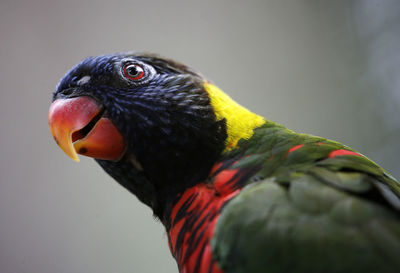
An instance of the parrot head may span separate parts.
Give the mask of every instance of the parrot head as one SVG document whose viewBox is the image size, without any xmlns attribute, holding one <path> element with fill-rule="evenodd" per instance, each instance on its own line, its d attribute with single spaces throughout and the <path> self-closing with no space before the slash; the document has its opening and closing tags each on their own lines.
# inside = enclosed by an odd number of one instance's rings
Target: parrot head
<svg viewBox="0 0 400 273">
<path fill-rule="evenodd" d="M 49 112 L 49 126 L 54 138 L 63 151 L 74 160 L 79 161 L 78 154 L 95 158 L 105 171 L 144 202 L 156 211 L 168 197 L 175 196 L 187 188 L 206 179 L 213 165 L 224 150 L 235 145 L 239 139 L 251 134 L 243 120 L 252 120 L 254 124 L 249 127 L 254 127 L 262 121 L 255 116 L 250 119 L 244 119 L 252 113 L 238 105 L 216 87 L 207 81 L 202 76 L 183 64 L 151 54 L 143 53 L 122 53 L 87 58 L 69 71 L 60 82 L 53 94 L 53 100 Z"/>
</svg>

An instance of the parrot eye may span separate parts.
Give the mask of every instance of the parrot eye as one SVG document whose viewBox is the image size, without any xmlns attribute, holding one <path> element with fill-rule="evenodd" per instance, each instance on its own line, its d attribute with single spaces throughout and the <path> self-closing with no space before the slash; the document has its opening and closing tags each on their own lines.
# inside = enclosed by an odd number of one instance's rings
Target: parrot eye
<svg viewBox="0 0 400 273">
<path fill-rule="evenodd" d="M 136 86 L 146 84 L 152 80 L 156 74 L 156 70 L 152 66 L 137 60 L 129 58 L 124 59 L 120 61 L 122 62 L 117 63 L 120 77 L 130 85 Z"/>
<path fill-rule="evenodd" d="M 131 80 L 135 80 L 133 81 L 139 80 L 143 78 L 145 74 L 145 70 L 140 65 L 136 64 L 129 64 L 124 67 L 123 72 L 125 77 Z"/>
</svg>

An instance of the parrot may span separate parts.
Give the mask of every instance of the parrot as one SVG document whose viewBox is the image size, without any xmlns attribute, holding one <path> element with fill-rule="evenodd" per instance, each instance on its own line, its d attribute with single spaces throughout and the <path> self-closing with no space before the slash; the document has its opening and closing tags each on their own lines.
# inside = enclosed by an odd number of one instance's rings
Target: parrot
<svg viewBox="0 0 400 273">
<path fill-rule="evenodd" d="M 59 147 L 75 161 L 79 161 L 78 154 L 94 158 L 104 171 L 151 209 L 156 217 L 165 227 L 169 248 L 180 273 L 373 273 L 400 273 L 400 183 L 381 167 L 362 154 L 340 143 L 321 137 L 294 132 L 243 107 L 196 70 L 177 61 L 149 52 L 124 52 L 86 58 L 64 75 L 53 92 L 48 117 L 50 131 Z"/>
</svg>

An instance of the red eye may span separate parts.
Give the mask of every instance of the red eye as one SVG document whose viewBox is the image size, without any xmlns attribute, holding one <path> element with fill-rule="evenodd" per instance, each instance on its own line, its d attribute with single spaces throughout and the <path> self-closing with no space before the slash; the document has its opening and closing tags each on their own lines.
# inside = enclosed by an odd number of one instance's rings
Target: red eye
<svg viewBox="0 0 400 273">
<path fill-rule="evenodd" d="M 143 78 L 145 73 L 143 68 L 139 65 L 135 64 L 130 64 L 125 66 L 123 71 L 125 76 L 129 79 L 132 80 L 138 80 Z"/>
</svg>

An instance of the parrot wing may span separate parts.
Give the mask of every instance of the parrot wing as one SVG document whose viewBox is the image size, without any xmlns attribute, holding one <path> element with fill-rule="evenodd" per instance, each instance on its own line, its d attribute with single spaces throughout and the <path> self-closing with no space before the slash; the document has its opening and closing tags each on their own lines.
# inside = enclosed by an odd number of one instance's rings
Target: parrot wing
<svg viewBox="0 0 400 273">
<path fill-rule="evenodd" d="M 286 151 L 287 156 L 270 155 L 256 176 L 265 177 L 259 181 L 250 183 L 223 208 L 211 242 L 215 259 L 223 270 L 228 273 L 263 272 L 279 273 L 290 272 L 303 273 L 322 272 L 326 273 L 341 272 L 382 272 L 391 273 L 400 272 L 400 184 L 381 168 L 367 158 L 350 150 L 344 150 L 344 146 L 339 143 L 309 136 L 289 133 L 285 138 L 295 137 L 276 149 Z M 251 165 L 251 159 L 240 166 Z M 275 169 L 270 167 L 275 165 L 280 165 Z"/>
</svg>

